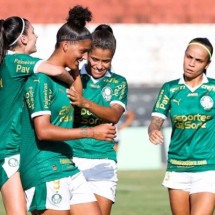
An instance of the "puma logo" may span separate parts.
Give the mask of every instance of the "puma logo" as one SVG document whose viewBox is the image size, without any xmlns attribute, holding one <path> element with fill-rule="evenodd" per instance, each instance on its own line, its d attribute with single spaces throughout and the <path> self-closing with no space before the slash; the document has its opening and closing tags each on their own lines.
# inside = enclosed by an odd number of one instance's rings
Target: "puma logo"
<svg viewBox="0 0 215 215">
<path fill-rule="evenodd" d="M 178 104 L 179 107 L 181 99 L 179 100 L 173 99 L 172 101 Z"/>
</svg>

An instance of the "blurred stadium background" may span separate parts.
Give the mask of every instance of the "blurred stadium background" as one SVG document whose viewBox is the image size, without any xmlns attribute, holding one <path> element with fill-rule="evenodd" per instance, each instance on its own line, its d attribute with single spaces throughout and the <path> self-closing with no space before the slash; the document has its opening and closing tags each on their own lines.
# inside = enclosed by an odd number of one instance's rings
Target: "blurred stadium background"
<svg viewBox="0 0 215 215">
<path fill-rule="evenodd" d="M 149 143 L 147 133 L 147 127 L 150 121 L 151 110 L 159 89 L 164 82 L 180 77 L 182 73 L 183 54 L 187 45 L 190 40 L 196 37 L 207 37 L 215 45 L 215 5 L 214 0 L 180 0 L 176 1 L 168 0 L 80 0 L 33 0 L 20 0 L 16 2 L 13 0 L 0 0 L 0 18 L 3 19 L 15 15 L 24 17 L 30 20 L 34 25 L 35 31 L 38 35 L 38 52 L 34 55 L 45 59 L 50 55 L 54 48 L 56 32 L 61 25 L 65 20 L 69 9 L 78 4 L 88 7 L 93 13 L 93 21 L 87 25 L 92 32 L 98 24 L 105 23 L 112 25 L 117 41 L 117 50 L 113 62 L 113 70 L 127 78 L 129 86 L 129 100 L 128 107 L 136 114 L 136 118 L 132 125 L 121 132 L 121 139 L 118 154 L 119 170 L 139 170 L 143 171 L 164 169 L 171 130 L 169 121 L 165 122 L 164 131 L 166 140 L 164 145 L 160 146 L 154 146 Z M 214 57 L 212 57 L 212 62 L 208 70 L 208 75 L 214 78 L 215 74 Z M 128 213 L 130 215 L 137 213 Z M 157 214 L 162 215 L 159 211 Z"/>
</svg>

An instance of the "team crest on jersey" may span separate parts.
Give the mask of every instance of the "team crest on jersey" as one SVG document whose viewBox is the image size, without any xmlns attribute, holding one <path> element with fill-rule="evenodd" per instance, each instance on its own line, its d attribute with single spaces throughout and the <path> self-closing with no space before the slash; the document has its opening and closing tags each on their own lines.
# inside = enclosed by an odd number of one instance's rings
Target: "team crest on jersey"
<svg viewBox="0 0 215 215">
<path fill-rule="evenodd" d="M 202 107 L 206 110 L 210 110 L 213 106 L 214 105 L 214 101 L 213 100 L 210 96 L 206 95 L 207 96 L 203 96 L 200 100 L 200 103 Z"/>
<path fill-rule="evenodd" d="M 11 167 L 17 167 L 19 163 L 17 159 L 15 158 L 10 158 L 8 161 L 8 165 Z"/>
<path fill-rule="evenodd" d="M 104 87 L 102 90 L 102 94 L 103 98 L 107 101 L 110 101 L 112 97 L 113 92 L 111 88 L 108 86 Z"/>
<path fill-rule="evenodd" d="M 62 200 L 62 196 L 59 194 L 57 193 L 53 195 L 52 198 L 51 198 L 53 203 L 55 204 L 59 204 Z"/>
</svg>

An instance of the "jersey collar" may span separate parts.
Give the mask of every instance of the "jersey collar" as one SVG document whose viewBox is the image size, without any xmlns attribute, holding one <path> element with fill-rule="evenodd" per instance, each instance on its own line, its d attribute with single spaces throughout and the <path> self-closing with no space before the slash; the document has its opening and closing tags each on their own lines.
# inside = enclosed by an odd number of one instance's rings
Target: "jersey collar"
<svg viewBox="0 0 215 215">
<path fill-rule="evenodd" d="M 192 88 L 193 87 L 188 86 L 185 81 L 183 76 L 180 78 L 178 83 L 180 84 L 184 84 L 185 85 L 193 92 L 201 86 L 202 84 L 207 83 L 209 82 L 207 77 L 204 73 L 203 76 L 203 78 L 201 83 L 197 86 Z"/>
<path fill-rule="evenodd" d="M 14 51 L 8 50 L 7 53 L 9 55 L 14 55 L 16 53 Z"/>
<path fill-rule="evenodd" d="M 85 74 L 89 76 L 93 81 L 95 83 L 96 83 L 105 77 L 111 77 L 112 76 L 110 72 L 108 70 L 104 76 L 98 79 L 94 79 L 91 75 L 87 73 L 86 68 L 87 64 L 84 64 L 81 69 L 80 72 L 80 74 L 84 75 Z"/>
</svg>

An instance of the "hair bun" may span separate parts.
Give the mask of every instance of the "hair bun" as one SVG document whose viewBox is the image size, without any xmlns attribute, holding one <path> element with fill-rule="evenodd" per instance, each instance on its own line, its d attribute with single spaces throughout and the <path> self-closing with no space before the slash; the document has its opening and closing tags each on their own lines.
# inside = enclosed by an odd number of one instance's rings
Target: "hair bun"
<svg viewBox="0 0 215 215">
<path fill-rule="evenodd" d="M 87 7 L 85 8 L 81 7 L 83 6 L 78 5 L 69 10 L 69 17 L 67 19 L 67 23 L 82 28 L 87 24 L 85 23 L 91 21 L 92 17 L 92 15 L 91 11 L 89 11 Z"/>
</svg>

